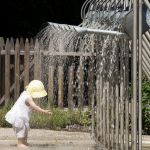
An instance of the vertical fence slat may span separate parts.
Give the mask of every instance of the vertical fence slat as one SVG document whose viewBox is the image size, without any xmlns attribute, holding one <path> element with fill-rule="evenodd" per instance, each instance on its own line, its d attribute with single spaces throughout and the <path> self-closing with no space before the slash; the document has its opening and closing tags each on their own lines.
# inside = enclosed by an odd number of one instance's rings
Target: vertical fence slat
<svg viewBox="0 0 150 150">
<path fill-rule="evenodd" d="M 63 83 L 64 79 L 64 75 L 63 70 L 64 72 L 63 61 L 63 57 L 61 57 L 60 60 L 58 68 L 58 104 L 59 108 L 63 108 L 63 95 L 64 95 L 63 91 L 63 87 L 64 81 Z M 64 50 L 63 39 L 61 39 L 59 45 L 59 52 L 63 52 Z"/>
<path fill-rule="evenodd" d="M 125 150 L 128 150 L 129 148 L 129 42 L 127 39 L 125 46 Z"/>
<path fill-rule="evenodd" d="M 25 49 L 23 38 L 21 38 L 20 41 L 20 51 L 24 51 L 24 47 Z"/>
<path fill-rule="evenodd" d="M 116 147 L 116 150 L 119 150 L 119 50 L 117 47 L 116 52 L 116 67 L 115 80 L 115 84 L 116 82 L 115 87 L 115 96 L 116 102 L 115 106 L 116 104 L 115 109 L 116 118 L 115 122 L 116 126 L 115 127 L 115 141 L 116 145 L 115 143 Z M 118 43 L 117 44 L 118 46 Z"/>
<path fill-rule="evenodd" d="M 51 63 L 49 67 L 49 73 L 48 88 L 48 97 L 49 105 L 53 107 L 54 103 L 54 85 L 55 87 L 54 82 L 54 70 L 55 72 L 54 67 L 53 58 L 54 60 L 53 56 L 50 56 L 51 62 Z M 52 39 L 49 44 L 49 51 L 54 52 L 54 49 Z"/>
<path fill-rule="evenodd" d="M 42 65 L 43 60 L 44 56 L 43 44 L 41 40 L 40 39 L 39 45 L 40 43 L 39 48 L 40 52 L 39 53 L 39 71 L 38 72 L 39 76 L 39 80 L 42 80 L 42 75 L 44 71 Z"/>
<path fill-rule="evenodd" d="M 107 94 L 106 92 L 107 96 L 106 94 L 107 99 L 106 97 L 107 103 L 107 111 L 106 109 L 107 114 L 106 112 L 107 116 L 106 115 L 107 119 L 106 117 L 107 121 L 107 148 L 110 149 L 110 79 L 109 74 L 110 64 L 111 66 L 110 61 L 110 50 L 107 54 L 107 61 L 106 59 L 107 64 L 106 69 L 107 67 L 106 72 L 107 70 L 106 78 L 106 82 Z"/>
<path fill-rule="evenodd" d="M 15 98 L 15 102 L 19 96 L 20 92 L 20 46 L 18 38 L 16 41 L 15 48 L 15 87 L 14 91 L 15 97 L 14 95 Z"/>
<path fill-rule="evenodd" d="M 29 43 L 30 47 L 29 51 L 34 51 L 34 45 L 33 38 L 30 39 L 30 45 Z"/>
<path fill-rule="evenodd" d="M 38 39 L 37 38 L 35 42 L 34 53 L 34 80 L 39 80 L 39 57 L 40 51 Z"/>
<path fill-rule="evenodd" d="M 69 109 L 73 109 L 73 80 L 74 70 L 73 66 L 69 66 L 68 69 L 68 73 L 69 77 L 68 82 L 68 107 Z"/>
<path fill-rule="evenodd" d="M 29 67 L 30 63 L 29 59 L 30 55 L 29 49 L 30 45 L 29 47 L 29 41 L 30 40 L 26 39 L 25 46 L 24 60 L 24 89 L 29 83 Z"/>
<path fill-rule="evenodd" d="M 137 1 L 134 1 L 133 4 L 133 28 L 134 26 L 133 31 L 133 53 L 132 57 L 133 61 L 132 67 L 132 71 L 133 75 L 132 73 L 133 81 L 132 79 L 133 83 L 132 81 L 133 86 L 132 91 L 131 90 L 133 96 L 132 100 L 133 104 L 132 102 L 133 106 L 132 104 L 133 111 L 132 118 L 133 116 L 132 121 L 132 125 L 134 125 L 134 127 L 132 127 L 132 143 L 131 141 L 132 145 L 132 150 L 136 150 L 137 148 L 137 33 L 138 29 L 137 24 L 137 20 L 138 16 L 137 18 L 138 13 L 137 8 Z"/>
<path fill-rule="evenodd" d="M 5 105 L 9 103 L 10 97 L 10 45 L 8 37 L 7 39 L 5 49 Z"/>
<path fill-rule="evenodd" d="M 59 108 L 63 108 L 63 67 L 62 66 L 58 66 L 58 75 L 59 73 L 58 82 L 59 86 L 58 99 L 58 104 Z"/>
<path fill-rule="evenodd" d="M 14 43 L 13 38 L 11 38 L 10 43 L 10 50 L 14 50 Z"/>
<path fill-rule="evenodd" d="M 2 38 L 0 36 L 0 100 L 2 96 L 2 59 L 1 55 L 2 47 Z"/>
<path fill-rule="evenodd" d="M 92 92 L 92 88 L 93 88 L 91 84 L 92 76 L 92 72 L 93 74 L 92 69 L 92 61 L 91 59 L 89 63 L 88 76 L 88 104 L 90 107 L 91 103 L 92 98 L 91 100 L 92 96 L 91 98 L 92 93 L 90 92 Z M 98 81 L 97 80 L 97 82 L 98 82 Z"/>
<path fill-rule="evenodd" d="M 4 54 L 1 58 L 3 59 L 1 60 L 2 66 L 2 70 L 1 68 L 2 74 L 2 83 L 1 83 L 3 88 L 1 89 L 2 93 L 2 97 L 5 93 L 5 56 Z M 2 50 L 4 50 L 5 42 L 4 44 L 4 39 L 5 38 L 1 37 L 1 42 L 2 48 L 1 46 Z M 5 98 L 4 97 L 4 99 L 5 99 Z"/>
<path fill-rule="evenodd" d="M 95 92 L 94 77 L 94 73 L 92 75 L 92 77 L 91 84 L 93 88 L 92 89 L 92 97 L 91 95 L 92 99 L 92 102 L 91 100 L 92 106 L 92 111 L 91 109 L 92 113 L 92 131 L 91 135 L 92 133 L 91 137 L 94 137 L 95 135 L 95 100 L 94 95 L 95 97 Z M 92 56 L 91 59 L 92 60 L 91 63 L 92 73 L 93 71 L 94 72 L 94 56 Z M 92 53 L 94 49 L 94 42 L 92 46 L 93 47 L 92 49 Z M 93 39 L 94 41 L 94 36 Z"/>
<path fill-rule="evenodd" d="M 85 57 L 81 56 L 80 55 L 79 61 L 79 65 L 77 73 L 78 71 L 78 107 L 81 111 L 83 108 L 83 78 L 84 73 L 83 69 L 84 71 L 83 67 L 84 69 L 83 62 L 83 58 Z M 80 51 L 83 52 L 83 47 L 84 43 L 83 42 L 85 41 L 81 40 L 80 47 Z"/>
<path fill-rule="evenodd" d="M 99 76 L 96 81 L 96 96 L 97 106 L 96 110 L 97 114 L 96 113 L 97 117 L 97 132 L 96 130 L 97 134 L 97 138 L 99 142 L 100 139 L 100 115 L 99 117 L 100 113 L 100 91 L 99 93 L 100 89 L 100 83 Z"/>
<path fill-rule="evenodd" d="M 102 141 L 103 133 L 102 128 L 103 130 L 103 75 L 101 71 L 100 73 L 100 92 L 99 90 L 100 94 L 100 139 L 98 140 Z M 101 43 L 99 44 L 101 44 L 100 57 L 100 64 L 101 64 L 103 60 L 102 57 L 102 47 L 104 40 L 103 36 L 102 38 L 101 36 L 100 39 L 99 39 Z"/>
<path fill-rule="evenodd" d="M 49 66 L 49 74 L 48 87 L 48 97 L 49 105 L 52 106 L 54 105 L 53 98 L 53 91 L 54 87 L 52 86 L 54 86 L 53 82 L 54 78 L 54 67 L 53 66 Z"/>
<path fill-rule="evenodd" d="M 124 66 L 124 42 L 122 39 L 120 45 L 121 45 L 120 50 L 120 134 L 121 150 L 125 149 L 124 148 L 124 68 L 123 70 Z"/>
</svg>

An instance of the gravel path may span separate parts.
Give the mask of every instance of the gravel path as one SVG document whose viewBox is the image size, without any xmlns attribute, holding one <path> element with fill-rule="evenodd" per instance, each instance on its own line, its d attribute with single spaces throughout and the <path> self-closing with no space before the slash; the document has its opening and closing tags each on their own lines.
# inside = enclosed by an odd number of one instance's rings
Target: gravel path
<svg viewBox="0 0 150 150">
<path fill-rule="evenodd" d="M 41 150 L 49 150 L 47 149 L 54 150 L 98 150 L 98 147 L 97 149 L 96 145 L 95 141 L 90 138 L 90 134 L 89 133 L 79 132 L 75 132 L 57 131 L 47 130 L 41 129 L 43 130 L 35 129 L 31 129 L 29 132 L 28 138 L 28 142 L 30 145 L 30 149 Z M 16 148 L 17 140 L 15 136 L 12 128 L 0 128 L 0 150 L 15 150 Z"/>
<path fill-rule="evenodd" d="M 90 134 L 89 133 L 81 132 L 74 132 L 60 131 L 56 131 L 40 129 L 31 129 L 29 132 L 28 141 L 30 144 L 30 148 L 28 149 L 35 150 L 101 150 L 100 148 L 96 147 L 96 145 L 95 141 L 90 138 Z M 15 136 L 12 128 L 0 128 L 0 150 L 16 150 L 16 148 L 17 140 Z M 150 150 L 150 136 L 143 135 L 143 146 L 142 150 Z"/>
</svg>

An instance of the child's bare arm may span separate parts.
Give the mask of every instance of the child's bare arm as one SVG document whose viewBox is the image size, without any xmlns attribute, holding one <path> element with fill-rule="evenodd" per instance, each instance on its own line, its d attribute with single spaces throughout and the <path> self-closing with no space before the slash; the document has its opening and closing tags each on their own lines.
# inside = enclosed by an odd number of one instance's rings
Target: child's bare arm
<svg viewBox="0 0 150 150">
<path fill-rule="evenodd" d="M 27 98 L 25 102 L 26 104 L 26 105 L 30 106 L 37 111 L 45 114 L 51 115 L 51 113 L 52 115 L 51 110 L 45 110 L 36 105 L 32 98 Z"/>
</svg>

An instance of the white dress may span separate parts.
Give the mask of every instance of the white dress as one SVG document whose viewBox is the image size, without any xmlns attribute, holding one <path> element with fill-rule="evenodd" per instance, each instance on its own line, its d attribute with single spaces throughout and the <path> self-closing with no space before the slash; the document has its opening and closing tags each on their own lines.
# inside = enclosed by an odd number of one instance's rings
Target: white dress
<svg viewBox="0 0 150 150">
<path fill-rule="evenodd" d="M 25 91 L 23 92 L 22 92 L 20 96 L 11 109 L 6 115 L 5 117 L 6 121 L 13 125 L 14 127 L 23 128 L 25 126 L 26 126 L 28 130 L 30 129 L 29 122 L 31 116 L 32 110 L 31 106 L 27 106 L 25 103 L 25 100 L 30 97 L 31 97 L 31 95 Z"/>
</svg>

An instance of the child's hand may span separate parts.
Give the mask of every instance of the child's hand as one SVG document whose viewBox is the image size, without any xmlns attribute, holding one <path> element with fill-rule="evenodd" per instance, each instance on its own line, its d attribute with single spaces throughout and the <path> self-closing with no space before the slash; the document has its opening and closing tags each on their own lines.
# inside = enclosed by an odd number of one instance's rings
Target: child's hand
<svg viewBox="0 0 150 150">
<path fill-rule="evenodd" d="M 44 114 L 51 115 L 52 115 L 52 114 L 51 110 L 44 110 Z"/>
</svg>

